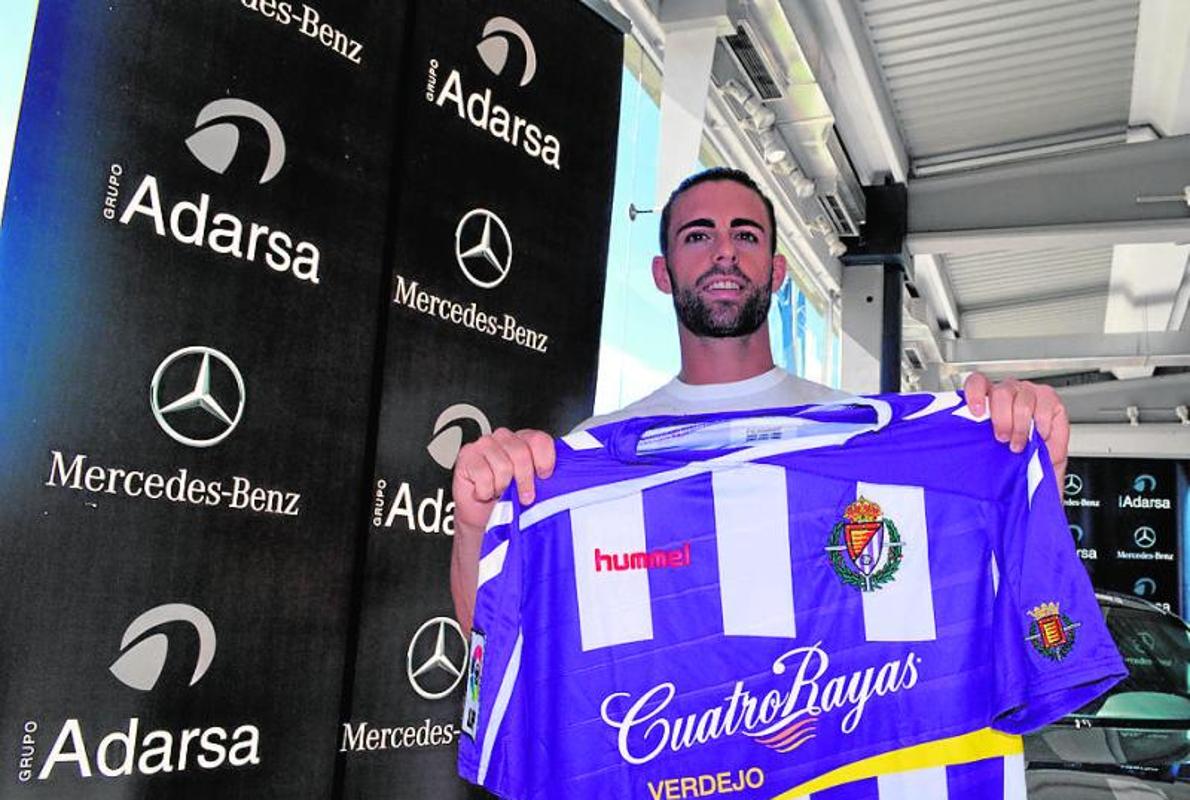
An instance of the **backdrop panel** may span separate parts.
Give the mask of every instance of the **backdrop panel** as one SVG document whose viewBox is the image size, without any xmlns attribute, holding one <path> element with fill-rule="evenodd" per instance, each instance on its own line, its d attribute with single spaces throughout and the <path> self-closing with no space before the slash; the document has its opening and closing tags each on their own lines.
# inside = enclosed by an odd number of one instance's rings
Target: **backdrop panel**
<svg viewBox="0 0 1190 800">
<path fill-rule="evenodd" d="M 1181 614 L 1180 587 L 1182 498 L 1186 488 L 1186 469 L 1183 461 L 1106 458 L 1071 458 L 1066 475 L 1063 498 L 1076 548 L 1096 587 L 1138 596 Z"/>
<path fill-rule="evenodd" d="M 622 35 L 580 3 L 470 1 L 413 3 L 402 124 L 404 132 L 377 452 L 351 715 L 340 731 L 348 797 L 447 798 L 470 792 L 454 774 L 466 652 L 449 600 L 448 566 L 454 528 L 449 473 L 460 445 L 498 426 L 564 432 L 590 413 L 594 394 L 622 65 Z"/>
<path fill-rule="evenodd" d="M 404 4 L 364 0 L 335 4 L 228 0 L 44 2 L 40 5 L 0 245 L 0 634 L 0 798 L 328 797 L 333 786 L 358 532 L 364 521 L 373 364 L 387 276 L 382 266 Z"/>
</svg>

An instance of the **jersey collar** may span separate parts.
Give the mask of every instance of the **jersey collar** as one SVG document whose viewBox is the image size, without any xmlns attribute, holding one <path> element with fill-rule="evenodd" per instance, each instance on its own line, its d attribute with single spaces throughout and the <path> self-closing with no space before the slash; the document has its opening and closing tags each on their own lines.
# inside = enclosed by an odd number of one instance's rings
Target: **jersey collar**
<svg viewBox="0 0 1190 800">
<path fill-rule="evenodd" d="M 609 432 L 608 449 L 612 456 L 626 463 L 642 463 L 708 461 L 727 463 L 755 460 L 784 453 L 842 445 L 858 435 L 883 430 L 893 419 L 893 407 L 885 400 L 868 397 L 854 397 L 837 403 L 776 409 L 687 416 L 666 416 L 631 419 Z M 797 422 L 797 426 L 776 435 L 782 421 Z M 654 448 L 650 451 L 638 449 L 643 439 Z M 764 430 L 774 431 L 771 437 L 765 437 Z"/>
</svg>

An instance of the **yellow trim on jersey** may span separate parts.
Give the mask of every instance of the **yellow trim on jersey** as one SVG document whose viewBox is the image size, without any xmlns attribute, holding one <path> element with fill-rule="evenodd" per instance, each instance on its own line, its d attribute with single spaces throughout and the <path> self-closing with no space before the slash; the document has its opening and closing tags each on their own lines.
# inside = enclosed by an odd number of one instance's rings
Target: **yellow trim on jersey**
<svg viewBox="0 0 1190 800">
<path fill-rule="evenodd" d="M 972 733 L 933 741 L 884 753 L 845 765 L 793 788 L 777 796 L 772 800 L 788 800 L 862 779 L 899 772 L 971 762 L 994 757 L 1023 753 L 1023 743 L 1020 736 L 1007 734 L 987 728 Z"/>
</svg>

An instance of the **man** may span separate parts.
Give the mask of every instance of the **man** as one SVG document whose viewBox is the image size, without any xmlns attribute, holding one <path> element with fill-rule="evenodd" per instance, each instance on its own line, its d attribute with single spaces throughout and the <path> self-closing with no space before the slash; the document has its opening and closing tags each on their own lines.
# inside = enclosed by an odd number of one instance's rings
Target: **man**
<svg viewBox="0 0 1190 800">
<path fill-rule="evenodd" d="M 748 175 L 738 170 L 715 168 L 687 178 L 671 195 L 662 212 L 660 223 L 661 254 L 652 260 L 652 274 L 658 289 L 673 296 L 678 322 L 681 369 L 676 379 L 647 397 L 613 414 L 588 420 L 580 428 L 628 417 L 753 409 L 833 401 L 848 396 L 830 388 L 797 378 L 773 366 L 767 320 L 771 295 L 785 280 L 787 261 L 776 252 L 774 207 Z M 531 503 L 535 495 L 534 479 L 550 477 L 555 463 L 554 439 L 543 431 L 499 429 L 461 449 L 454 470 L 455 533 L 452 556 L 451 583 L 457 618 L 465 632 L 470 630 L 474 610 L 480 548 L 490 509 L 514 479 L 521 503 Z M 1053 388 L 1010 379 L 994 386 L 978 372 L 966 380 L 964 388 L 972 413 L 981 414 L 989 407 L 995 437 L 1021 453 L 1033 424 L 1046 442 L 1059 484 L 1064 476 L 1070 427 L 1062 404 Z"/>
</svg>

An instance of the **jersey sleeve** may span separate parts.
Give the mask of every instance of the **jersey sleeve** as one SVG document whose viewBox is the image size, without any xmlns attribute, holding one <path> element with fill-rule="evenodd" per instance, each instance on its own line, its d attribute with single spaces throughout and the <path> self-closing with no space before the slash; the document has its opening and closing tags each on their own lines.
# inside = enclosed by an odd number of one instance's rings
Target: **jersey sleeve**
<svg viewBox="0 0 1190 800">
<path fill-rule="evenodd" d="M 1010 498 L 1001 505 L 1006 509 L 993 544 L 993 581 L 997 588 L 994 607 L 996 706 L 993 726 L 1009 733 L 1027 733 L 1084 706 L 1128 673 L 1108 632 L 1086 571 L 1076 554 L 1046 448 L 1035 432 L 1024 454 L 1011 457 L 1020 463 L 1019 471 L 1009 483 Z"/>
<path fill-rule="evenodd" d="M 518 796 L 517 757 L 513 751 L 522 734 L 517 732 L 524 724 L 519 708 L 518 678 L 521 649 L 521 611 L 523 571 L 522 545 L 518 521 L 520 510 L 514 491 L 510 490 L 494 507 L 482 543 L 475 611 L 470 645 L 457 769 L 461 777 L 473 783 L 485 786 L 503 797 Z"/>
</svg>

